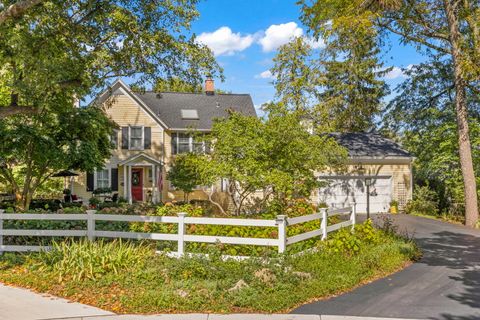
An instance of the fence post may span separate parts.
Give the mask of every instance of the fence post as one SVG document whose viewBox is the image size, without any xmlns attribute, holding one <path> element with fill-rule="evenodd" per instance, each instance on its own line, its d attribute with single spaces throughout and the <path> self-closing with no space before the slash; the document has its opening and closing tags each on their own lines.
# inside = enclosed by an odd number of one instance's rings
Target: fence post
<svg viewBox="0 0 480 320">
<path fill-rule="evenodd" d="M 286 215 L 277 215 L 276 219 L 276 223 L 278 226 L 278 253 L 284 253 L 286 250 L 286 246 L 287 224 Z"/>
<path fill-rule="evenodd" d="M 325 240 L 327 237 L 327 221 L 328 217 L 327 208 L 321 208 L 320 210 L 322 214 L 321 228 L 322 232 L 322 236 L 321 240 Z"/>
<path fill-rule="evenodd" d="M 0 209 L 0 255 L 4 254 L 3 253 L 2 247 L 3 245 L 3 215 L 5 211 L 6 210 Z"/>
<path fill-rule="evenodd" d="M 96 210 L 87 210 L 87 237 L 89 241 L 94 241 L 95 239 L 95 216 Z"/>
<path fill-rule="evenodd" d="M 179 219 L 178 222 L 178 245 L 177 252 L 180 257 L 184 255 L 185 251 L 185 244 L 184 240 L 185 232 L 185 216 L 188 214 L 184 212 L 178 212 L 177 215 Z"/>
<path fill-rule="evenodd" d="M 352 223 L 352 231 L 354 230 L 356 222 L 356 202 L 353 202 L 352 211 L 350 219 Z"/>
</svg>

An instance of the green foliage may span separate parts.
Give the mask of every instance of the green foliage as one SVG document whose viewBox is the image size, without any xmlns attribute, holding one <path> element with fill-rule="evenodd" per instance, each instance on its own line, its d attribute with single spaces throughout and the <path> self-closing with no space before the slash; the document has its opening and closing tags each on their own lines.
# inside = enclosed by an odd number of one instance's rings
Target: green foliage
<svg viewBox="0 0 480 320">
<path fill-rule="evenodd" d="M 173 164 L 167 174 L 167 178 L 175 188 L 179 189 L 184 192 L 185 197 L 185 201 L 188 201 L 188 194 L 192 192 L 196 186 L 202 183 L 200 172 L 199 174 L 197 164 L 198 158 L 193 154 L 180 154 L 175 157 Z"/>
<path fill-rule="evenodd" d="M 336 232 L 323 243 L 321 243 L 321 247 L 334 252 L 350 255 L 355 255 L 360 253 L 364 249 L 370 246 L 379 244 L 386 235 L 380 231 L 374 228 L 371 220 L 368 220 L 362 224 L 356 225 L 354 231 L 344 228 L 341 229 Z"/>
<path fill-rule="evenodd" d="M 377 43 L 377 34 L 373 28 L 360 24 L 353 28 L 335 28 L 330 34 L 320 62 L 321 66 L 320 80 L 323 90 L 319 94 L 319 101 L 314 111 L 319 123 L 330 123 L 331 130 L 345 132 L 365 131 L 374 128 L 374 117 L 379 115 L 382 105 L 382 100 L 390 93 L 388 87 L 383 77 L 391 69 L 385 68 L 379 57 L 380 50 Z"/>
<path fill-rule="evenodd" d="M 377 37 L 374 29 L 359 25 L 352 29 L 339 29 L 331 30 L 326 38 L 326 47 L 321 52 L 319 56 L 302 37 L 296 38 L 289 43 L 281 47 L 277 55 L 274 59 L 275 64 L 271 71 L 276 78 L 274 82 L 277 97 L 288 107 L 295 110 L 304 110 L 308 115 L 307 119 L 311 119 L 312 124 L 316 132 L 339 131 L 364 131 L 373 127 L 373 118 L 378 115 L 381 108 L 381 101 L 389 92 L 385 81 L 381 78 L 390 70 L 384 68 L 378 56 L 379 52 L 375 41 Z"/>
<path fill-rule="evenodd" d="M 91 197 L 89 200 L 89 205 L 93 207 L 97 207 L 100 203 L 102 203 L 101 199 L 97 197 Z"/>
<path fill-rule="evenodd" d="M 389 48 L 383 44 L 392 39 L 391 34 L 403 44 L 412 45 L 428 59 L 409 74 L 414 80 L 407 80 L 407 87 L 403 86 L 403 92 L 397 102 L 402 101 L 407 119 L 400 118 L 401 123 L 409 127 L 408 115 L 413 120 L 413 132 L 396 131 L 400 134 L 412 135 L 423 142 L 417 145 L 414 149 L 424 149 L 428 155 L 428 149 L 437 149 L 437 144 L 430 139 L 431 134 L 438 138 L 442 133 L 446 134 L 450 126 L 456 123 L 457 139 L 455 148 L 453 135 L 449 134 L 449 140 L 442 140 L 442 147 L 432 153 L 432 157 L 437 159 L 433 166 L 443 165 L 460 168 L 463 188 L 467 194 L 463 196 L 465 207 L 465 223 L 473 227 L 478 219 L 478 192 L 475 171 L 478 177 L 478 166 L 471 153 L 477 153 L 477 148 L 472 148 L 470 137 L 474 137 L 469 130 L 469 122 L 478 124 L 478 90 L 480 70 L 480 43 L 479 20 L 480 10 L 476 1 L 443 1 L 439 0 L 399 1 L 395 0 L 366 2 L 361 0 L 345 1 L 341 0 L 313 1 L 302 0 L 302 19 L 315 35 L 328 39 L 331 34 L 340 31 L 354 32 L 358 29 L 371 29 L 379 36 L 375 38 L 375 46 L 379 48 Z M 449 185 L 446 199 L 457 190 Z M 428 161 L 421 161 L 427 170 L 421 170 L 428 173 Z M 456 152 L 444 153 L 448 149 L 456 149 Z M 443 184 L 441 177 L 435 177 L 436 180 Z M 448 173 L 452 170 L 448 169 L 442 172 Z M 427 118 L 429 114 L 433 115 L 432 119 Z M 458 185 L 454 180 L 448 182 Z M 458 161 L 457 154 L 463 161 Z"/>
<path fill-rule="evenodd" d="M 264 106 L 268 116 L 264 119 L 233 113 L 227 118 L 216 120 L 209 138 L 213 146 L 211 154 L 206 156 L 198 156 L 199 161 L 197 165 L 203 185 L 210 185 L 221 178 L 228 179 L 229 183 L 228 193 L 235 208 L 234 214 L 253 213 L 261 211 L 270 200 L 276 201 L 279 206 L 286 206 L 289 199 L 309 196 L 311 192 L 317 185 L 317 180 L 314 175 L 314 171 L 320 171 L 328 167 L 340 166 L 346 158 L 346 151 L 337 144 L 334 139 L 324 135 L 311 134 L 303 124 L 302 120 L 304 115 L 303 111 L 291 111 L 281 103 L 277 104 L 272 104 Z M 251 196 L 258 190 L 263 190 L 263 196 L 253 202 Z"/>
<path fill-rule="evenodd" d="M 189 34 L 190 24 L 198 15 L 196 8 L 197 0 L 179 0 L 154 2 L 146 0 L 137 0 L 97 1 L 93 3 L 86 1 L 67 0 L 54 2 L 37 6 L 21 17 L 10 19 L 0 25 L 0 64 L 6 75 L 0 78 L 0 89 L 6 87 L 5 92 L 18 94 L 19 104 L 39 108 L 53 109 L 49 100 L 64 97 L 70 98 L 70 103 L 57 106 L 63 109 L 70 108 L 74 97 L 79 98 L 99 92 L 110 80 L 121 76 L 135 78 L 138 84 L 153 83 L 158 79 L 173 78 L 192 85 L 198 83 L 205 74 L 216 76 L 221 71 L 210 50 L 196 41 L 194 37 Z M 10 6 L 12 1 L 0 1 L 2 8 Z"/>
<path fill-rule="evenodd" d="M 101 241 L 91 242 L 87 240 L 82 240 L 77 242 L 54 242 L 52 250 L 47 252 L 43 252 L 38 255 L 38 264 L 34 265 L 39 272 L 49 271 L 59 277 L 60 281 L 69 279 L 76 280 L 95 279 L 107 274 L 112 274 L 117 275 L 121 272 L 128 272 L 129 269 L 137 268 L 143 266 L 148 259 L 152 257 L 154 253 L 150 248 L 142 246 L 137 246 L 127 242 L 118 241 L 108 242 Z"/>
<path fill-rule="evenodd" d="M 30 202 L 38 188 L 44 184 L 55 173 L 61 170 L 68 169 L 83 171 L 92 171 L 98 167 L 102 167 L 105 160 L 111 156 L 111 146 L 109 138 L 115 125 L 101 109 L 93 108 L 71 108 L 54 113 L 47 112 L 31 116 L 20 115 L 12 116 L 0 121 L 0 153 L 2 157 L 2 166 L 0 166 L 0 180 L 20 198 L 18 205 L 23 209 L 28 209 Z"/>
<path fill-rule="evenodd" d="M 404 71 L 409 77 L 398 89 L 399 95 L 388 104 L 383 120 L 385 131 L 396 132 L 400 137 L 403 147 L 416 156 L 414 164 L 414 176 L 416 184 L 421 186 L 427 184 L 438 194 L 439 210 L 446 214 L 464 216 L 464 189 L 459 153 L 457 127 L 452 96 L 454 81 L 452 75 L 452 65 L 450 60 L 435 60 L 421 64 Z M 468 87 L 467 92 L 468 99 L 470 139 L 473 146 L 480 145 L 480 100 L 474 89 Z M 480 149 L 472 148 L 472 157 L 476 176 L 480 177 Z"/>
<path fill-rule="evenodd" d="M 354 255 L 333 252 L 326 250 L 279 258 L 238 260 L 221 260 L 219 251 L 211 250 L 209 255 L 178 259 L 172 259 L 162 255 L 152 255 L 150 249 L 136 246 L 133 253 L 126 244 L 71 244 L 52 253 L 29 255 L 27 261 L 7 255 L 0 257 L 0 281 L 18 285 L 24 285 L 37 290 L 91 304 L 101 308 L 123 313 L 208 312 L 226 313 L 237 312 L 259 312 L 263 313 L 284 312 L 307 301 L 334 295 L 398 270 L 408 261 L 415 258 L 417 253 L 415 246 L 398 238 L 387 235 L 377 244 L 365 245 L 365 249 Z M 231 290 L 241 279 L 247 285 L 237 290 Z M 22 272 L 26 268 L 32 272 Z"/>
<path fill-rule="evenodd" d="M 104 194 L 108 194 L 112 192 L 112 189 L 109 187 L 104 187 L 102 188 L 96 188 L 93 192 L 94 195 Z"/>
<path fill-rule="evenodd" d="M 308 108 L 315 93 L 316 87 L 318 84 L 318 76 L 316 67 L 316 63 L 312 58 L 312 48 L 303 37 L 297 37 L 290 42 L 280 47 L 278 53 L 273 59 L 274 67 L 270 70 L 275 77 L 273 83 L 275 87 L 277 97 L 287 106 L 295 110 L 304 110 Z"/>
<path fill-rule="evenodd" d="M 435 191 L 430 189 L 429 186 L 417 186 L 414 190 L 413 196 L 413 200 L 408 202 L 406 208 L 406 213 L 411 214 L 432 215 L 434 216 L 438 214 L 438 200 L 437 195 Z"/>
</svg>

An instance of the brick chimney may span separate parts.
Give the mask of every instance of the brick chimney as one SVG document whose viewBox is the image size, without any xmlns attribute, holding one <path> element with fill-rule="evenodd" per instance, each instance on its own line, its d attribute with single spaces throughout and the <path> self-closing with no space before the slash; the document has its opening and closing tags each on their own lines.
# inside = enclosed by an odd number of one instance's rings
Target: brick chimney
<svg viewBox="0 0 480 320">
<path fill-rule="evenodd" d="M 213 95 L 215 94 L 214 81 L 211 77 L 207 77 L 207 79 L 205 81 L 205 91 L 206 95 Z"/>
</svg>

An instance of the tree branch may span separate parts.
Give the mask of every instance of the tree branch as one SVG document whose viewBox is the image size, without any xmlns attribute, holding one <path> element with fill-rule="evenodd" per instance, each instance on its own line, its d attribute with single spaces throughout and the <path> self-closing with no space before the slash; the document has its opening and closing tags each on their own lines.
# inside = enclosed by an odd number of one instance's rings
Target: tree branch
<svg viewBox="0 0 480 320">
<path fill-rule="evenodd" d="M 416 37 L 409 34 L 404 33 L 390 26 L 391 21 L 384 23 L 383 23 L 378 20 L 377 19 L 377 24 L 382 28 L 384 28 L 389 31 L 395 34 L 399 35 L 409 41 L 419 43 L 417 44 L 423 45 L 429 48 L 445 54 L 450 54 L 452 53 L 448 50 L 439 46 L 433 44 L 419 37 Z"/>
<path fill-rule="evenodd" d="M 0 119 L 3 119 L 7 117 L 19 114 L 32 114 L 37 113 L 37 109 L 31 106 L 0 106 Z"/>
<path fill-rule="evenodd" d="M 0 25 L 4 23 L 9 19 L 14 19 L 22 17 L 28 10 L 44 2 L 44 0 L 22 0 L 24 1 L 19 1 L 11 5 L 4 10 L 0 12 Z"/>
</svg>

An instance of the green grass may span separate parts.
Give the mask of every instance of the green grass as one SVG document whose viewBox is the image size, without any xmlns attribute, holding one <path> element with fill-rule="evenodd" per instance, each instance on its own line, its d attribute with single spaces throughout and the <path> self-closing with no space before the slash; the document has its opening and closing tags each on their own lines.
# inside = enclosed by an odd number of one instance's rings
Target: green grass
<svg viewBox="0 0 480 320">
<path fill-rule="evenodd" d="M 245 261 L 221 260 L 218 252 L 211 252 L 209 257 L 176 259 L 154 254 L 150 247 L 118 242 L 97 242 L 93 244 L 82 242 L 60 245 L 51 253 L 22 255 L 16 254 L 5 254 L 0 259 L 0 282 L 31 288 L 40 292 L 45 292 L 120 313 L 213 312 L 285 312 L 303 303 L 349 290 L 368 281 L 387 275 L 400 269 L 418 256 L 418 251 L 414 243 L 381 231 L 369 232 L 368 237 L 361 236 L 367 233 L 359 229 L 353 242 L 344 231 L 342 236 L 334 236 L 316 252 L 293 257 L 272 257 L 268 259 L 250 259 Z M 238 290 L 228 290 L 241 279 L 248 285 Z M 349 247 L 350 241 L 355 246 Z"/>
</svg>

